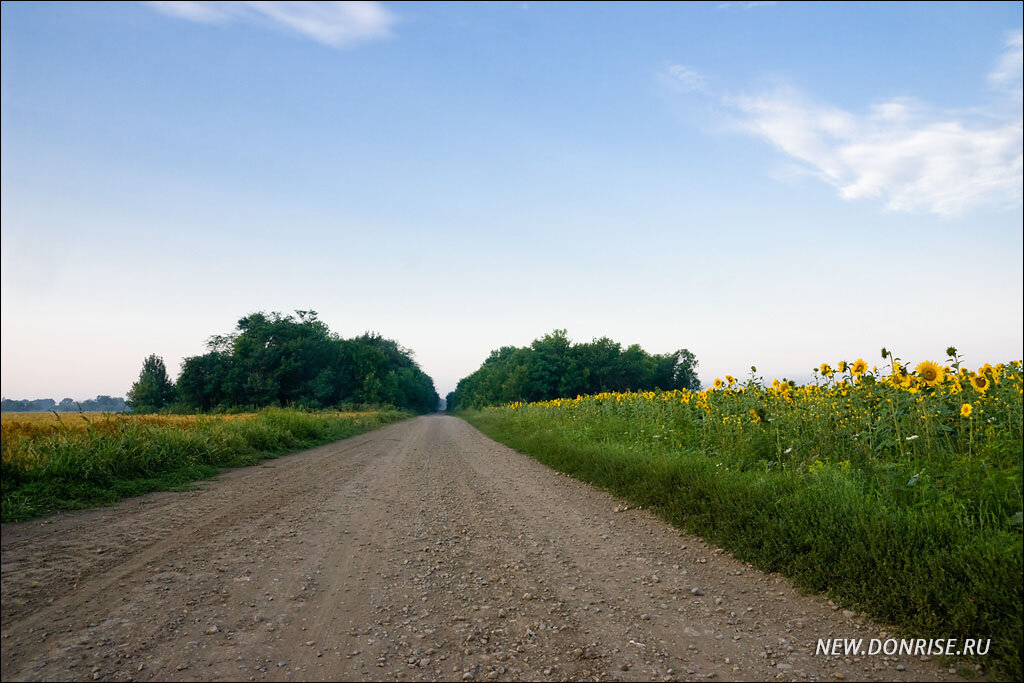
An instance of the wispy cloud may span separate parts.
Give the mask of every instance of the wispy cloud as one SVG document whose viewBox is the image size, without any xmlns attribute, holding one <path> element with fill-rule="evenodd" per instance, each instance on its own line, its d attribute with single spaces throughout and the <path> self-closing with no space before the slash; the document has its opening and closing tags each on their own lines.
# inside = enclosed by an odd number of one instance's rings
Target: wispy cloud
<svg viewBox="0 0 1024 683">
<path fill-rule="evenodd" d="M 777 5 L 777 2 L 765 0 L 763 1 L 735 2 L 726 2 L 717 4 L 718 9 L 727 9 L 735 7 L 746 9 L 750 9 L 760 7 L 768 7 Z"/>
<path fill-rule="evenodd" d="M 819 102 L 794 88 L 782 87 L 755 95 L 721 97 L 742 129 L 767 141 L 801 164 L 808 173 L 835 187 L 843 199 L 879 199 L 890 211 L 927 212 L 949 218 L 979 207 L 1020 207 L 1024 180 L 1024 131 L 1018 106 L 998 106 L 989 110 L 943 111 L 911 98 L 897 98 L 877 103 L 858 113 Z M 997 88 L 998 97 L 1021 100 L 1021 32 L 1010 35 L 1005 50 L 987 79 Z"/>
<path fill-rule="evenodd" d="M 887 209 L 898 211 L 925 211 L 948 217 L 982 206 L 1019 206 L 1022 200 L 1022 126 L 1020 120 L 971 124 L 951 116 L 932 113 L 926 106 L 908 100 L 894 100 L 874 106 L 865 114 L 855 114 L 833 107 L 814 103 L 792 90 L 781 89 L 771 93 L 730 100 L 742 116 L 742 125 L 794 158 L 806 163 L 818 178 L 836 187 L 842 199 L 882 198 Z"/>
<path fill-rule="evenodd" d="M 1024 33 L 1017 31 L 1010 34 L 1006 41 L 1006 48 L 993 71 L 988 74 L 989 81 L 993 86 L 1007 90 L 1019 100 L 1024 94 L 1024 88 L 1022 88 L 1022 66 L 1024 66 Z"/>
<path fill-rule="evenodd" d="M 667 81 L 673 87 L 687 92 L 701 90 L 705 87 L 706 80 L 702 74 L 695 69 L 691 67 L 679 64 L 674 64 L 667 67 L 662 74 L 663 79 Z"/>
<path fill-rule="evenodd" d="M 242 2 L 170 1 L 166 2 L 147 2 L 153 9 L 170 16 L 195 22 L 215 24 L 237 21 L 257 23 L 270 22 L 322 43 L 335 47 L 345 47 L 359 42 L 388 36 L 397 18 L 379 3 L 366 1 L 336 2 L 295 2 L 261 1 Z"/>
</svg>

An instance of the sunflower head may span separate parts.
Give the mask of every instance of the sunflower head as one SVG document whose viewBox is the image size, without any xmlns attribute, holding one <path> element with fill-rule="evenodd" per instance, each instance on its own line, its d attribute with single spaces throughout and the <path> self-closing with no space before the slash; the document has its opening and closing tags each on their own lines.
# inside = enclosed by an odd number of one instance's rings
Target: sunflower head
<svg viewBox="0 0 1024 683">
<path fill-rule="evenodd" d="M 864 374 L 867 370 L 867 364 L 865 360 L 858 358 L 853 364 L 851 370 L 854 375 L 859 377 Z"/>
<path fill-rule="evenodd" d="M 713 383 L 715 389 L 719 389 L 723 387 L 723 382 L 720 378 L 716 378 Z"/>
<path fill-rule="evenodd" d="M 961 405 L 960 413 L 962 417 L 970 417 L 973 409 L 972 405 L 968 403 Z"/>
<path fill-rule="evenodd" d="M 932 361 L 923 361 L 916 366 L 915 371 L 920 378 L 929 386 L 934 386 L 943 380 L 944 376 L 944 369 Z"/>
<path fill-rule="evenodd" d="M 845 361 L 839 361 L 837 365 L 837 371 L 840 373 L 844 373 L 847 369 L 847 365 Z"/>
<path fill-rule="evenodd" d="M 822 363 L 819 369 L 822 375 L 826 377 L 830 377 L 834 373 L 830 367 L 827 363 Z"/>
<path fill-rule="evenodd" d="M 986 392 L 989 387 L 989 380 L 982 374 L 975 374 L 970 376 L 970 381 L 975 390 L 982 393 Z"/>
</svg>

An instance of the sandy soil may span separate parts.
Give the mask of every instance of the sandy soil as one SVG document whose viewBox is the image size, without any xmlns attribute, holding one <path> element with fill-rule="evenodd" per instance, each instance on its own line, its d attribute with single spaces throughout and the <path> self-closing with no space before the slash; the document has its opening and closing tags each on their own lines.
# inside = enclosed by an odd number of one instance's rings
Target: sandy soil
<svg viewBox="0 0 1024 683">
<path fill-rule="evenodd" d="M 645 510 L 623 509 L 623 502 L 496 443 L 455 417 L 427 416 L 253 467 L 228 472 L 194 492 L 147 495 L 112 507 L 2 526 L 2 679 L 7 680 L 698 680 L 960 680 L 934 659 L 814 656 L 818 637 L 879 637 L 885 630 L 819 596 L 803 596 L 779 576 L 764 574 L 669 526 Z"/>
</svg>

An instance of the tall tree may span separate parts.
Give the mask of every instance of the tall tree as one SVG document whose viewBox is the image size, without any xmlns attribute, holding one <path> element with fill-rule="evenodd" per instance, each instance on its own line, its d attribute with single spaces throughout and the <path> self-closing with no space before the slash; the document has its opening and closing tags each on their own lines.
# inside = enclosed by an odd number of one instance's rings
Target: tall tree
<svg viewBox="0 0 1024 683">
<path fill-rule="evenodd" d="M 145 359 L 138 381 L 134 383 L 127 395 L 126 402 L 133 413 L 149 413 L 156 412 L 173 404 L 176 399 L 176 391 L 174 385 L 168 377 L 163 359 L 154 354 Z"/>
</svg>

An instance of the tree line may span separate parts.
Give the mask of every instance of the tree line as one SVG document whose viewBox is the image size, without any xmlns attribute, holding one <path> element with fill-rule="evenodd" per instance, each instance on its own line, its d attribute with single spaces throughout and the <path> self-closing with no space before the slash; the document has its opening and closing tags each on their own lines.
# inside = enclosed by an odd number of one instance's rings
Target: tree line
<svg viewBox="0 0 1024 683">
<path fill-rule="evenodd" d="M 355 404 L 385 404 L 422 413 L 436 410 L 440 401 L 431 379 L 420 369 L 411 352 L 394 341 L 370 332 L 347 340 L 331 332 L 314 311 L 297 310 L 295 316 L 259 312 L 242 317 L 232 333 L 210 337 L 206 354 L 185 358 L 176 384 L 170 381 L 163 360 L 154 354 L 145 360 L 138 380 L 129 392 L 127 402 L 133 412 L 179 411 L 186 412 L 290 406 L 313 410 Z"/>
<path fill-rule="evenodd" d="M 691 352 L 685 349 L 665 354 L 650 354 L 636 344 L 623 348 L 619 343 L 604 337 L 585 343 L 571 343 L 565 330 L 556 330 L 524 347 L 505 346 L 492 352 L 479 369 L 458 382 L 456 389 L 447 395 L 447 410 L 497 405 L 517 401 L 530 402 L 612 391 L 689 389 L 699 391 L 700 385 L 696 372 L 697 360 Z"/>
<path fill-rule="evenodd" d="M 87 399 L 79 402 L 69 398 L 64 398 L 58 403 L 53 398 L 37 399 L 11 399 L 3 398 L 0 407 L 3 412 L 76 412 L 80 411 L 97 412 L 120 412 L 126 410 L 125 398 L 100 395 L 93 399 Z"/>
</svg>

